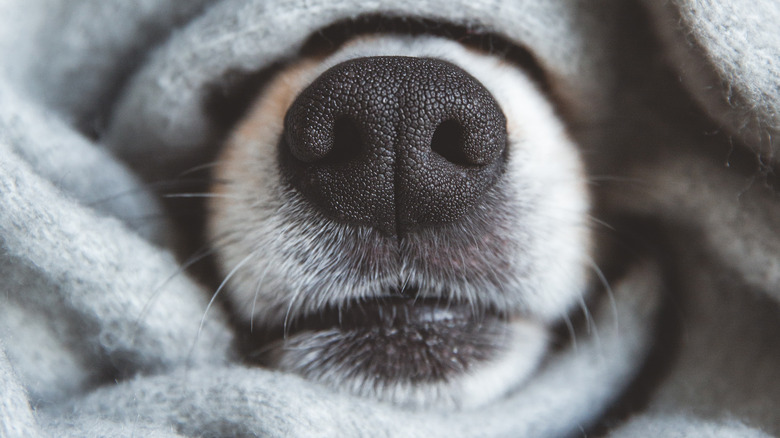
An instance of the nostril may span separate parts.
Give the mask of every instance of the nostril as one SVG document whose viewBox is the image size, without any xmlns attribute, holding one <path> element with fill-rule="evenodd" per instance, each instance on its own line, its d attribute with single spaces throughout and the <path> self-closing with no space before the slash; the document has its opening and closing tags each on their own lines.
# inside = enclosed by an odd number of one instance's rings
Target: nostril
<svg viewBox="0 0 780 438">
<path fill-rule="evenodd" d="M 497 102 L 478 80 L 456 65 L 432 58 L 396 57 L 367 57 L 349 60 L 328 69 L 302 91 L 289 107 L 284 122 L 283 141 L 279 142 L 280 169 L 289 184 L 323 213 L 339 221 L 369 225 L 388 235 L 404 233 L 416 227 L 455 221 L 481 202 L 483 196 L 498 180 L 504 168 L 506 144 L 506 120 Z"/>
<path fill-rule="evenodd" d="M 354 159 L 359 156 L 364 148 L 357 124 L 352 118 L 347 117 L 343 117 L 336 120 L 333 126 L 333 145 L 331 150 L 325 157 L 325 161 L 330 164 L 346 163 Z"/>
<path fill-rule="evenodd" d="M 438 154 L 453 164 L 465 166 L 476 164 L 470 161 L 466 154 L 464 147 L 464 133 L 461 123 L 453 119 L 442 121 L 442 123 L 435 129 L 432 139 L 431 146 L 432 151 Z"/>
<path fill-rule="evenodd" d="M 291 153 L 297 159 L 306 163 L 316 163 L 321 165 L 342 164 L 354 159 L 359 156 L 364 148 L 357 122 L 348 116 L 337 118 L 334 123 L 329 123 L 325 120 L 320 120 L 307 126 L 288 129 L 286 133 L 286 140 Z"/>
</svg>

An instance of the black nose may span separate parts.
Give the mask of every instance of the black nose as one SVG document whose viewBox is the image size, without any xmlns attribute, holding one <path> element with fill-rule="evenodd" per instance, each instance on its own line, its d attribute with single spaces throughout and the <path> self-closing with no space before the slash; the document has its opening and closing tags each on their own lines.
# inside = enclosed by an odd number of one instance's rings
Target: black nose
<svg viewBox="0 0 780 438">
<path fill-rule="evenodd" d="M 341 63 L 326 71 L 298 96 L 287 112 L 280 149 L 280 165 L 289 182 L 325 214 L 340 221 L 373 226 L 391 236 L 417 227 L 454 221 L 475 207 L 489 188 L 495 184 L 504 168 L 506 139 L 506 119 L 492 96 L 475 78 L 451 63 L 429 58 L 397 57 L 365 57 Z"/>
</svg>

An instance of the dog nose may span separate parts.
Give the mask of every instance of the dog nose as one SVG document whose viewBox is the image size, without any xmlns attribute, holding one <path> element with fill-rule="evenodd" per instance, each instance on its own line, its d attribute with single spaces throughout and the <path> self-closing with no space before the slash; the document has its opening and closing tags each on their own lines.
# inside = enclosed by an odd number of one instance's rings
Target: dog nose
<svg viewBox="0 0 780 438">
<path fill-rule="evenodd" d="M 280 145 L 280 166 L 289 183 L 326 215 L 340 221 L 374 227 L 389 235 L 397 235 L 418 227 L 455 221 L 477 206 L 489 188 L 495 185 L 504 169 L 507 136 L 505 116 L 488 90 L 472 76 L 452 63 L 431 58 L 383 56 L 359 58 L 341 63 L 327 70 L 300 94 L 289 108 L 284 121 L 284 131 Z"/>
</svg>

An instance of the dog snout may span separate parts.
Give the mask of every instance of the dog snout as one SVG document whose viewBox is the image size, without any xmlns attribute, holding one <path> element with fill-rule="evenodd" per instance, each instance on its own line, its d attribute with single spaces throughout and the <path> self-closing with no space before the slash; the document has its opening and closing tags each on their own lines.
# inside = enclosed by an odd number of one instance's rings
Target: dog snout
<svg viewBox="0 0 780 438">
<path fill-rule="evenodd" d="M 343 222 L 370 226 L 388 235 L 398 235 L 418 227 L 455 221 L 477 206 L 486 191 L 496 184 L 505 168 L 507 135 L 505 117 L 492 95 L 477 79 L 455 65 L 438 59 L 394 56 L 358 58 L 335 65 L 317 78 L 293 102 L 286 115 L 280 149 L 280 166 L 289 183 L 324 214 Z"/>
</svg>

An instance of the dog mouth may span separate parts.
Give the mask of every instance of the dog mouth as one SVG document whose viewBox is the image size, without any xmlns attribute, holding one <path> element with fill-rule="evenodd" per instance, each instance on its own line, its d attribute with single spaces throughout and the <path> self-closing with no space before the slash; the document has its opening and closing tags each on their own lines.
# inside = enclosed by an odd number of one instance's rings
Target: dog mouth
<svg viewBox="0 0 780 438">
<path fill-rule="evenodd" d="M 469 51 L 446 39 L 387 37 L 357 41 L 326 60 L 301 61 L 280 73 L 226 145 L 218 171 L 212 204 L 210 235 L 215 238 L 233 309 L 240 318 L 238 351 L 247 362 L 298 375 L 336 391 L 408 407 L 474 408 L 506 394 L 530 377 L 546 353 L 550 322 L 565 312 L 586 288 L 582 256 L 588 247 L 589 233 L 582 223 L 588 203 L 580 180 L 571 176 L 582 174 L 577 156 L 549 106 L 526 75 L 489 54 Z"/>
<path fill-rule="evenodd" d="M 248 331 L 242 345 L 249 360 L 272 368 L 296 372 L 311 379 L 322 380 L 338 373 L 341 378 L 365 380 L 372 376 L 382 376 L 381 385 L 396 383 L 415 384 L 440 382 L 468 373 L 481 363 L 491 361 L 505 349 L 510 330 L 510 322 L 507 317 L 491 310 L 478 310 L 468 304 L 433 298 L 414 298 L 415 289 L 404 289 L 404 294 L 374 297 L 369 300 L 353 300 L 338 306 L 327 306 L 317 313 L 288 318 L 281 326 L 255 331 Z"/>
</svg>

